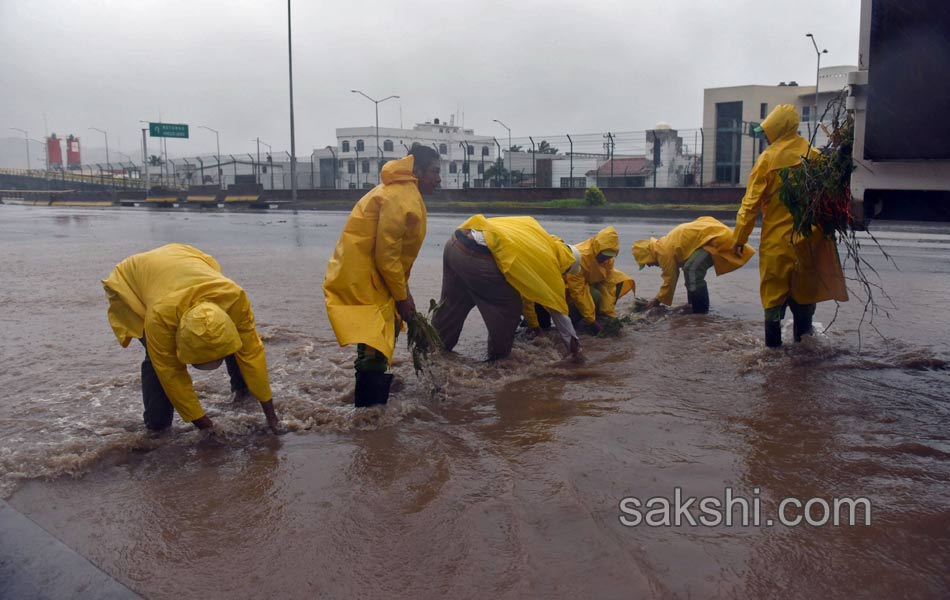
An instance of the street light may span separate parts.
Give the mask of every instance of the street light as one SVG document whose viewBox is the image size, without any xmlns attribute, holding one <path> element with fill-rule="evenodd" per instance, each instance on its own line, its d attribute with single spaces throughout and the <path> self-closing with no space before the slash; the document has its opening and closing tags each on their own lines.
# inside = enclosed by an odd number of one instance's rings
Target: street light
<svg viewBox="0 0 950 600">
<path fill-rule="evenodd" d="M 292 48 L 291 9 L 291 0 L 287 0 L 288 30 L 288 59 L 289 81 L 290 127 L 290 136 L 291 150 L 290 154 L 291 172 L 291 201 L 296 202 L 297 196 L 295 137 L 294 112 L 293 85 Z"/>
<path fill-rule="evenodd" d="M 31 170 L 30 156 L 29 145 L 29 136 L 27 131 L 19 128 L 12 127 L 9 129 L 18 131 L 23 133 L 25 137 L 26 152 L 27 162 L 27 171 Z"/>
<path fill-rule="evenodd" d="M 337 189 L 337 176 L 338 170 L 336 153 L 332 145 L 327 145 L 325 148 L 330 151 L 333 158 L 333 183 L 334 189 Z"/>
<path fill-rule="evenodd" d="M 825 49 L 819 50 L 819 49 L 814 37 L 810 32 L 805 35 L 810 38 L 815 49 L 817 57 L 816 80 L 814 115 L 815 123 L 814 133 L 812 136 L 812 141 L 814 141 L 814 136 L 817 132 L 818 126 L 817 122 L 819 118 L 818 111 L 818 105 L 819 89 L 818 91 L 820 72 L 820 66 L 821 54 L 829 52 Z M 811 128 L 811 123 L 809 123 L 809 128 Z"/>
<path fill-rule="evenodd" d="M 107 132 L 101 129 L 94 127 L 90 127 L 89 130 L 95 130 L 99 132 L 104 134 L 105 138 L 106 158 L 106 162 L 108 166 L 110 162 L 109 158 L 108 137 Z"/>
<path fill-rule="evenodd" d="M 219 182 L 218 181 L 219 187 L 223 189 L 222 183 L 222 179 L 220 163 L 220 153 L 219 132 L 216 130 L 207 126 L 199 125 L 199 127 L 213 132 L 216 136 L 216 140 L 217 152 L 216 156 L 218 176 Z"/>
<path fill-rule="evenodd" d="M 494 119 L 493 121 L 499 124 L 503 127 L 508 131 L 508 142 L 509 140 L 508 156 L 509 160 L 508 161 L 508 187 L 511 187 L 512 170 L 511 157 L 511 129 L 500 120 Z"/>
<path fill-rule="evenodd" d="M 363 96 L 375 104 L 375 115 L 376 121 L 375 130 L 378 164 L 379 169 L 377 169 L 378 183 L 379 182 L 382 159 L 381 151 L 379 140 L 378 111 L 378 105 L 390 99 L 397 99 L 401 97 L 397 95 L 392 95 L 382 99 L 378 100 L 372 98 L 360 90 L 351 90 L 352 93 L 356 93 Z"/>
<path fill-rule="evenodd" d="M 271 183 L 271 190 L 275 189 L 274 188 L 274 177 L 273 168 L 272 153 L 272 149 L 271 145 L 257 138 L 258 143 L 262 144 L 268 148 L 268 161 L 270 165 Z"/>
</svg>

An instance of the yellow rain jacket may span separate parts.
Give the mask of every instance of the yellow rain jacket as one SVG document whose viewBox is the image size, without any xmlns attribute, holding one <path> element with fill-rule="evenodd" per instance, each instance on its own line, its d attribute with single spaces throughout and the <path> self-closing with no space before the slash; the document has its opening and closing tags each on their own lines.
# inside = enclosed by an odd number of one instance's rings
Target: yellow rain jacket
<svg viewBox="0 0 950 600">
<path fill-rule="evenodd" d="M 189 422 L 205 416 L 187 370 L 187 364 L 199 364 L 234 355 L 250 392 L 261 402 L 271 401 L 272 394 L 268 378 L 264 347 L 256 331 L 253 311 L 244 290 L 231 280 L 222 275 L 220 266 L 214 258 L 191 246 L 180 244 L 170 244 L 156 249 L 129 257 L 118 264 L 103 284 L 109 302 L 108 319 L 119 342 L 125 348 L 133 338 L 146 337 L 147 350 L 155 371 L 171 403 L 184 421 Z"/>
<path fill-rule="evenodd" d="M 408 295 L 408 281 L 411 269 L 425 237 L 427 212 L 418 188 L 418 180 L 413 174 L 414 156 L 409 156 L 385 164 L 381 174 L 382 183 L 365 194 L 351 212 L 328 265 L 323 285 L 328 316 L 340 346 L 363 343 L 381 352 L 391 361 L 395 343 L 395 302 L 405 300 Z"/>
<path fill-rule="evenodd" d="M 748 262 L 755 252 L 749 245 L 745 246 L 742 257 L 736 257 L 733 252 L 733 230 L 715 218 L 706 216 L 677 226 L 660 239 L 640 240 L 633 245 L 633 254 L 639 264 L 658 264 L 662 269 L 662 284 L 656 296 L 658 301 L 667 305 L 672 304 L 680 270 L 688 259 L 696 250 L 703 248 L 711 254 L 717 276 L 736 270 Z"/>
<path fill-rule="evenodd" d="M 570 300 L 579 311 L 585 323 L 590 324 L 594 322 L 598 310 L 608 317 L 616 317 L 615 305 L 618 298 L 635 289 L 635 283 L 633 279 L 614 267 L 615 259 L 611 258 L 603 263 L 597 263 L 596 256 L 606 249 L 619 253 L 619 237 L 614 227 L 608 226 L 600 231 L 597 235 L 576 245 L 581 255 L 581 273 L 564 275 Z M 598 289 L 601 295 L 600 306 L 596 308 L 590 291 L 591 286 Z M 621 284 L 619 296 L 617 292 L 617 284 Z"/>
<path fill-rule="evenodd" d="M 779 197 L 778 192 L 781 185 L 780 169 L 800 165 L 802 157 L 810 152 L 810 156 L 817 155 L 817 151 L 809 148 L 809 142 L 797 134 L 799 119 L 795 108 L 788 104 L 777 105 L 761 125 L 770 143 L 768 147 L 758 158 L 751 172 L 745 195 L 737 215 L 733 244 L 745 244 L 754 228 L 757 212 L 763 212 L 760 249 L 760 293 L 763 307 L 767 309 L 783 305 L 789 293 L 799 304 L 810 304 L 832 299 L 843 301 L 848 299 L 844 278 L 834 242 L 824 238 L 818 228 L 809 236 L 804 238 L 793 231 L 793 218 Z"/>
<path fill-rule="evenodd" d="M 568 245 L 561 239 L 546 232 L 534 218 L 525 216 L 487 218 L 480 214 L 472 217 L 460 225 L 458 229 L 471 229 L 483 232 L 487 246 L 507 282 L 518 291 L 525 303 L 536 303 L 564 314 L 568 312 L 563 274 L 574 264 L 574 256 Z"/>
</svg>

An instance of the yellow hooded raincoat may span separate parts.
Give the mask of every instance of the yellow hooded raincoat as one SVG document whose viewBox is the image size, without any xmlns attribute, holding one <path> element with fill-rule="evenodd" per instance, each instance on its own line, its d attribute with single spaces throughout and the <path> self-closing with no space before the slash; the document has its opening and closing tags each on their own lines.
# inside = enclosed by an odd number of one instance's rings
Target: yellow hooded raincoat
<svg viewBox="0 0 950 600">
<path fill-rule="evenodd" d="M 353 208 L 327 267 L 323 286 L 328 316 L 340 346 L 363 343 L 381 352 L 391 361 L 395 343 L 395 302 L 405 300 L 408 295 L 408 281 L 413 264 L 425 237 L 427 212 L 418 187 L 418 180 L 413 174 L 414 156 L 409 156 L 385 164 L 381 174 L 382 183 L 368 192 Z"/>
<path fill-rule="evenodd" d="M 737 215 L 733 243 L 745 244 L 754 228 L 757 212 L 763 212 L 760 249 L 760 293 L 763 307 L 767 309 L 783 305 L 789 294 L 799 304 L 810 304 L 832 299 L 842 301 L 848 300 L 844 278 L 834 242 L 824 238 L 818 229 L 805 239 L 793 231 L 793 218 L 778 196 L 781 183 L 780 169 L 800 165 L 802 157 L 809 153 L 809 142 L 797 134 L 799 119 L 795 108 L 787 103 L 776 107 L 761 125 L 770 143 L 768 147 L 758 158 L 751 172 L 745 195 Z M 817 150 L 811 149 L 811 155 L 817 154 Z"/>
<path fill-rule="evenodd" d="M 483 232 L 487 246 L 507 282 L 518 291 L 525 303 L 536 303 L 564 314 L 568 312 L 563 274 L 574 264 L 574 254 L 563 240 L 546 232 L 534 218 L 525 216 L 487 218 L 480 214 L 472 217 L 460 225 L 458 229 L 471 229 Z"/>
<path fill-rule="evenodd" d="M 687 260 L 696 250 L 703 248 L 711 254 L 717 276 L 736 270 L 745 264 L 753 255 L 755 251 L 749 246 L 745 246 L 742 257 L 736 257 L 733 252 L 733 230 L 715 218 L 706 216 L 677 226 L 666 235 L 659 239 L 642 240 L 635 242 L 632 249 L 634 256 L 640 265 L 657 263 L 662 269 L 662 284 L 656 296 L 658 301 L 667 305 L 672 305 L 679 272 Z"/>
<path fill-rule="evenodd" d="M 615 254 L 619 252 L 619 237 L 614 227 L 608 226 L 600 231 L 597 235 L 576 245 L 581 255 L 581 272 L 564 276 L 571 302 L 576 306 L 586 324 L 594 323 L 598 309 L 608 317 L 616 317 L 615 305 L 618 298 L 635 289 L 635 283 L 633 279 L 614 267 L 614 257 L 602 263 L 597 263 L 596 256 L 605 250 L 612 250 Z M 601 295 L 600 306 L 596 308 L 590 291 L 591 286 L 598 289 Z M 619 296 L 617 292 L 617 284 L 621 284 Z"/>
<path fill-rule="evenodd" d="M 187 370 L 187 364 L 199 364 L 234 355 L 250 392 L 261 402 L 271 401 L 272 394 L 268 378 L 265 351 L 256 330 L 253 311 L 244 290 L 231 280 L 222 275 L 220 266 L 214 258 L 191 246 L 180 244 L 170 244 L 156 249 L 129 257 L 118 264 L 103 284 L 109 302 L 108 319 L 119 342 L 125 348 L 133 338 L 146 337 L 148 353 L 156 373 L 171 403 L 184 421 L 189 422 L 205 416 Z"/>
</svg>

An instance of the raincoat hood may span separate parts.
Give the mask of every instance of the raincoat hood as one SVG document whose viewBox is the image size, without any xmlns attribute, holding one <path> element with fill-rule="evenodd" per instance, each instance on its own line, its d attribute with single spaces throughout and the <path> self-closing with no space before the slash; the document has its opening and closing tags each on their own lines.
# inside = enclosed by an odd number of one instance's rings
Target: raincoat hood
<svg viewBox="0 0 950 600">
<path fill-rule="evenodd" d="M 390 161 L 383 166 L 381 173 L 381 180 L 383 184 L 388 185 L 408 182 L 419 183 L 413 172 L 414 164 L 414 156 L 410 155 L 401 159 Z"/>
<path fill-rule="evenodd" d="M 609 253 L 612 252 L 612 256 L 619 254 L 619 235 L 613 226 L 608 226 L 596 234 L 592 241 L 591 249 L 595 257 L 600 254 L 606 251 Z"/>
<path fill-rule="evenodd" d="M 199 364 L 217 360 L 236 353 L 243 346 L 235 325 L 229 316 L 218 305 L 208 302 L 201 302 L 187 311 L 181 319 L 176 336 L 176 355 L 183 364 Z"/>
<path fill-rule="evenodd" d="M 770 144 L 773 144 L 789 136 L 797 136 L 797 132 L 799 124 L 799 117 L 795 108 L 790 104 L 780 104 L 774 108 L 765 120 L 760 125 L 767 137 Z"/>
<path fill-rule="evenodd" d="M 639 240 L 635 242 L 632 247 L 632 254 L 642 270 L 648 264 L 652 264 L 657 263 L 656 245 L 657 239 L 652 237 L 648 240 Z"/>
</svg>

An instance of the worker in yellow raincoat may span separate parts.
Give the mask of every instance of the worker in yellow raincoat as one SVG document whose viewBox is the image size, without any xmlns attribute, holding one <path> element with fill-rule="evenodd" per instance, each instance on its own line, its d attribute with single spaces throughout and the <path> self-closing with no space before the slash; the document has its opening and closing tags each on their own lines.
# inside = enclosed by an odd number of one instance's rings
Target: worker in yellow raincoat
<svg viewBox="0 0 950 600">
<path fill-rule="evenodd" d="M 422 196 L 433 192 L 440 184 L 440 156 L 434 149 L 414 143 L 407 157 L 386 163 L 381 172 L 381 183 L 364 195 L 352 210 L 328 264 L 323 286 L 328 317 L 340 346 L 358 344 L 355 365 L 355 405 L 359 407 L 387 403 L 393 375 L 386 372 L 394 350 L 398 317 L 407 322 L 416 310 L 408 285 L 411 269 L 425 237 L 427 213 Z"/>
<path fill-rule="evenodd" d="M 635 283 L 633 279 L 618 269 L 614 268 L 614 261 L 619 252 L 619 237 L 614 227 L 608 226 L 594 236 L 575 245 L 581 256 L 580 273 L 566 275 L 565 279 L 572 316 L 598 333 L 603 329 L 599 317 L 616 318 L 615 304 L 617 300 L 626 294 L 635 290 Z"/>
<path fill-rule="evenodd" d="M 750 246 L 745 246 L 738 257 L 733 251 L 733 233 L 731 228 L 712 217 L 706 216 L 677 226 L 660 239 L 637 240 L 632 247 L 632 252 L 641 269 L 647 266 L 659 266 L 662 270 L 662 284 L 655 297 L 646 304 L 645 309 L 650 309 L 662 303 L 668 306 L 672 305 L 679 271 L 683 271 L 688 302 L 693 313 L 703 314 L 708 312 L 710 301 L 705 277 L 708 270 L 714 266 L 717 277 L 735 270 L 746 264 L 755 252 Z"/>
<path fill-rule="evenodd" d="M 161 430 L 171 426 L 174 408 L 184 420 L 201 429 L 211 428 L 213 424 L 202 408 L 187 370 L 187 364 L 202 370 L 213 370 L 226 362 L 236 399 L 249 393 L 259 401 L 270 428 L 277 434 L 278 422 L 273 405 L 264 348 L 256 330 L 253 311 L 244 290 L 221 273 L 221 267 L 214 258 L 191 246 L 180 244 L 169 244 L 153 250 L 128 257 L 117 265 L 103 284 L 109 303 L 108 316 L 110 324 L 120 344 L 126 348 L 132 339 L 138 339 L 147 350 L 141 367 L 145 425 L 151 430 Z"/>
<path fill-rule="evenodd" d="M 535 302 L 550 312 L 557 330 L 571 354 L 579 353 L 581 345 L 568 315 L 564 279 L 565 273 L 579 273 L 581 257 L 577 250 L 544 230 L 536 220 L 528 216 L 487 218 L 482 215 L 475 215 L 460 225 L 446 243 L 443 255 L 443 280 L 440 304 L 433 321 L 446 350 L 452 350 L 458 342 L 465 320 L 473 307 L 477 307 L 488 329 L 488 360 L 504 358 L 510 354 L 516 330 L 523 314 L 533 314 Z"/>
<path fill-rule="evenodd" d="M 795 341 L 812 331 L 812 319 L 817 302 L 831 300 L 846 301 L 848 296 L 834 240 L 826 239 L 817 227 L 810 236 L 804 237 L 794 231 L 793 218 L 778 196 L 781 181 L 780 172 L 783 168 L 800 166 L 803 155 L 816 156 L 817 152 L 797 132 L 799 117 L 793 105 L 783 104 L 776 107 L 759 127 L 769 141 L 769 146 L 758 158 L 752 170 L 737 218 L 733 236 L 734 251 L 737 256 L 743 252 L 759 212 L 763 213 L 760 246 L 760 295 L 765 314 L 765 342 L 770 348 L 781 345 L 781 322 L 787 306 L 792 310 Z"/>
</svg>

